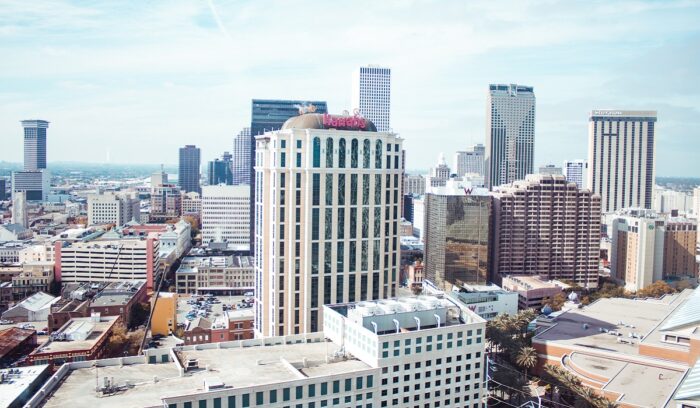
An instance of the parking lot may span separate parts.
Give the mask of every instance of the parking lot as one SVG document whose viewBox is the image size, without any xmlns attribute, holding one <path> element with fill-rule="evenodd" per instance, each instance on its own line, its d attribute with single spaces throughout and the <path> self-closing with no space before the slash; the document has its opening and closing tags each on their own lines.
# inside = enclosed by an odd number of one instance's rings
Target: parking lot
<svg viewBox="0 0 700 408">
<path fill-rule="evenodd" d="M 206 302 L 207 297 L 203 296 L 180 296 L 178 300 L 177 320 L 179 324 L 182 323 L 187 324 L 187 322 L 197 317 L 203 317 L 212 319 L 223 315 L 224 309 L 230 310 L 245 309 L 245 307 L 242 307 L 246 300 L 246 296 L 213 296 L 211 302 Z"/>
</svg>

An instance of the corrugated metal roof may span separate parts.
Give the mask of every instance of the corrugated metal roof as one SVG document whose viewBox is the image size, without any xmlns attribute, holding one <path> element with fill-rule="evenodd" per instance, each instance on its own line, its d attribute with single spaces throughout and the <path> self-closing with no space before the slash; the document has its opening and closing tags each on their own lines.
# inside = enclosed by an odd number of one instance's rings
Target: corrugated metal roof
<svg viewBox="0 0 700 408">
<path fill-rule="evenodd" d="M 700 286 L 687 298 L 686 302 L 672 313 L 672 315 L 660 329 L 661 331 L 672 330 L 693 324 L 700 324 Z"/>
<path fill-rule="evenodd" d="M 690 399 L 695 398 L 700 396 L 700 360 L 698 360 L 695 365 L 690 371 L 680 386 L 674 398 L 674 399 L 679 400 Z"/>
</svg>

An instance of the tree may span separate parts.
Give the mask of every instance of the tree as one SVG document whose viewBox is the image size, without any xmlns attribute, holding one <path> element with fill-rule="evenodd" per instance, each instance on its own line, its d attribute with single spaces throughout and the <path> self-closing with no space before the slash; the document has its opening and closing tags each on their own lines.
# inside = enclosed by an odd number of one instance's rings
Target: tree
<svg viewBox="0 0 700 408">
<path fill-rule="evenodd" d="M 527 375 L 528 370 L 536 366 L 538 359 L 537 351 L 533 347 L 529 346 L 520 349 L 516 356 L 515 361 L 517 365 L 524 369 L 524 375 Z"/>
<path fill-rule="evenodd" d="M 662 280 L 659 280 L 644 288 L 637 292 L 637 296 L 642 297 L 652 297 L 657 298 L 667 294 L 675 293 L 675 289 Z"/>
<path fill-rule="evenodd" d="M 419 285 L 412 285 L 411 288 L 412 293 L 416 296 L 417 296 L 421 294 L 423 290 L 421 286 Z"/>
<path fill-rule="evenodd" d="M 553 311 L 557 311 L 561 310 L 567 299 L 564 293 L 558 293 L 551 298 L 548 297 L 543 300 L 543 304 L 549 304 Z"/>
<path fill-rule="evenodd" d="M 129 314 L 129 329 L 133 329 L 146 323 L 147 320 L 150 313 L 150 303 L 136 303 L 131 307 Z"/>
</svg>

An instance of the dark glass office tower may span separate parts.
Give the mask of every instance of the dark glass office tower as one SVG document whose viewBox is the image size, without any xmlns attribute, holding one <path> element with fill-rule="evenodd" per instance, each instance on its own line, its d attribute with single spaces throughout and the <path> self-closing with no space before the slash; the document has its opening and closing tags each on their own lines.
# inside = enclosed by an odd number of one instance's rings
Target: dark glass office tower
<svg viewBox="0 0 700 408">
<path fill-rule="evenodd" d="M 491 260 L 490 253 L 493 237 L 491 230 L 492 200 L 491 196 L 449 195 L 425 194 L 425 208 L 426 226 L 424 254 L 425 258 L 425 276 L 443 290 L 451 290 L 453 285 L 460 287 L 464 284 L 487 284 L 489 280 L 489 273 Z"/>
<path fill-rule="evenodd" d="M 23 120 L 21 123 L 24 129 L 24 171 L 35 171 L 47 168 L 47 152 L 46 145 L 47 129 L 50 122 L 43 120 Z"/>
<path fill-rule="evenodd" d="M 224 184 L 227 185 L 233 185 L 232 158 L 231 153 L 225 152 L 221 159 L 216 159 L 208 163 L 208 185 L 215 185 Z"/>
<path fill-rule="evenodd" d="M 251 255 L 254 251 L 254 240 L 255 234 L 254 230 L 255 222 L 255 169 L 254 171 L 256 151 L 255 136 L 263 134 L 268 131 L 279 130 L 287 119 L 298 115 L 302 112 L 306 112 L 327 113 L 327 103 L 323 101 L 279 100 L 252 99 L 252 114 L 250 132 L 251 137 L 250 154 L 251 159 L 250 166 L 250 203 L 251 201 L 250 212 L 250 241 Z"/>
<path fill-rule="evenodd" d="M 179 149 L 179 163 L 178 184 L 183 192 L 196 192 L 201 194 L 200 179 L 200 166 L 201 154 L 200 149 L 193 145 L 187 145 L 184 147 Z"/>
</svg>

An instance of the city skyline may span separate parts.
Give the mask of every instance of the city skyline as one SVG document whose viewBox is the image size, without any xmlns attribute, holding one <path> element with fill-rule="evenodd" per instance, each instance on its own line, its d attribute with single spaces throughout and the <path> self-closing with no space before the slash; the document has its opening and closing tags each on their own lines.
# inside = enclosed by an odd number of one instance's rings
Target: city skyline
<svg viewBox="0 0 700 408">
<path fill-rule="evenodd" d="M 351 107 L 351 74 L 359 65 L 378 64 L 392 69 L 392 128 L 406 140 L 407 169 L 427 169 L 440 151 L 449 154 L 485 140 L 484 104 L 489 83 L 521 83 L 535 87 L 538 96 L 535 168 L 560 157 L 571 160 L 585 158 L 587 114 L 592 109 L 651 109 L 659 111 L 657 175 L 700 175 L 700 169 L 684 167 L 698 149 L 700 92 L 686 85 L 697 78 L 700 29 L 693 24 L 700 13 L 700 6 L 688 2 L 587 4 L 449 4 L 433 11 L 430 3 L 363 5 L 377 15 L 395 15 L 396 21 L 389 25 L 349 19 L 342 25 L 331 23 L 339 15 L 351 15 L 354 8 L 337 4 L 320 10 L 290 50 L 278 50 L 278 22 L 281 17 L 303 13 L 303 8 L 291 5 L 268 7 L 261 4 L 214 1 L 211 9 L 206 2 L 138 5 L 123 10 L 66 3 L 5 3 L 0 9 L 3 15 L 22 15 L 22 23 L 0 20 L 3 53 L 10 57 L 0 70 L 5 82 L 0 98 L 5 108 L 0 113 L 0 132 L 7 143 L 0 153 L 0 160 L 21 162 L 22 149 L 18 121 L 39 116 L 52 122 L 50 161 L 104 162 L 107 156 L 112 163 L 176 163 L 176 147 L 192 143 L 202 144 L 202 161 L 211 160 L 229 147 L 231 138 L 249 122 L 251 98 L 327 100 L 334 114 Z M 324 55 L 306 60 L 297 56 L 320 48 Z M 100 143 L 83 143 L 99 130 Z M 424 56 L 427 64 L 413 64 L 416 54 Z M 47 16 L 63 15 L 60 27 Z M 253 50 L 249 58 L 240 58 L 246 48 Z M 446 43 L 447 36 L 468 39 Z M 420 25 L 424 31 L 419 35 L 412 27 Z M 657 64 L 639 63 L 653 58 Z"/>
</svg>

